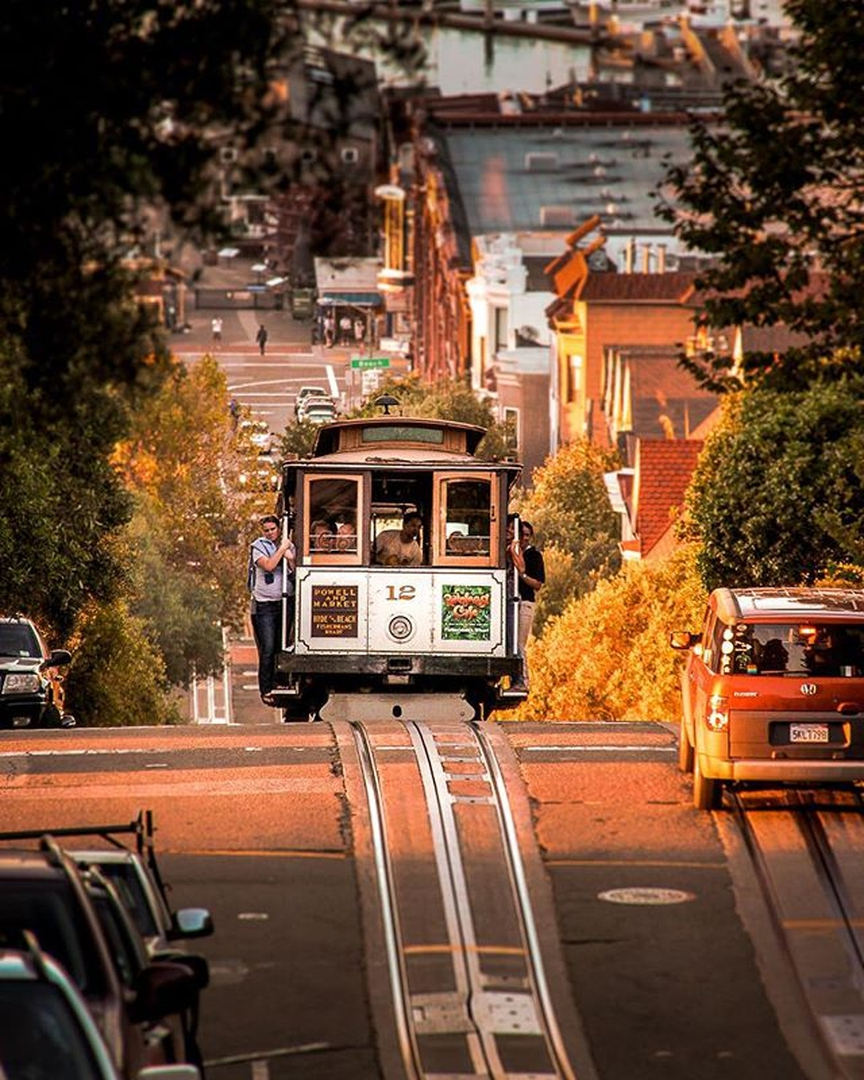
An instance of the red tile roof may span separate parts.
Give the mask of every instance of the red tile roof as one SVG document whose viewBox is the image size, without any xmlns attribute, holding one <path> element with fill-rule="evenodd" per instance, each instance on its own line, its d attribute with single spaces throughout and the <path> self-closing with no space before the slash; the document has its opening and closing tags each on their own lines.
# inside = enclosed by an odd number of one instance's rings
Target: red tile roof
<svg viewBox="0 0 864 1080">
<path fill-rule="evenodd" d="M 632 519 L 635 531 L 640 540 L 641 553 L 644 558 L 668 529 L 677 512 L 682 506 L 685 493 L 704 443 L 700 440 L 668 439 L 661 440 L 643 439 L 639 444 L 636 466 Z"/>
<path fill-rule="evenodd" d="M 615 273 L 611 272 L 595 273 L 589 275 L 579 295 L 579 299 L 585 301 L 621 303 L 655 302 L 660 301 L 683 304 L 691 302 L 694 292 L 695 272 L 686 272 L 660 273 Z"/>
</svg>

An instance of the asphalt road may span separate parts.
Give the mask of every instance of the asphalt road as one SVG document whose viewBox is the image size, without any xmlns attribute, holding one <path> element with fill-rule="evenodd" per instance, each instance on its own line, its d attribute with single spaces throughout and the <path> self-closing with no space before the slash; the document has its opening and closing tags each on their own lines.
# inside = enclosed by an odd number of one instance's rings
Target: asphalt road
<svg viewBox="0 0 864 1080">
<path fill-rule="evenodd" d="M 335 740 L 328 724 L 278 726 L 15 733 L 0 735 L 0 811 L 4 829 L 130 820 L 143 806 L 153 810 L 166 875 L 173 885 L 175 905 L 208 905 L 216 917 L 217 934 L 199 944 L 213 966 L 200 1035 L 211 1078 L 237 1080 L 318 1077 L 375 1080 L 382 1075 L 369 1008 L 370 990 L 351 845 L 364 820 L 347 802 Z M 517 757 L 552 898 L 563 960 L 597 1074 L 603 1080 L 828 1079 L 806 1039 L 807 1027 L 785 994 L 786 972 L 768 933 L 760 930 L 760 907 L 742 861 L 723 829 L 723 816 L 693 811 L 688 782 L 677 772 L 674 735 L 657 724 L 509 724 L 501 725 Z"/>
</svg>

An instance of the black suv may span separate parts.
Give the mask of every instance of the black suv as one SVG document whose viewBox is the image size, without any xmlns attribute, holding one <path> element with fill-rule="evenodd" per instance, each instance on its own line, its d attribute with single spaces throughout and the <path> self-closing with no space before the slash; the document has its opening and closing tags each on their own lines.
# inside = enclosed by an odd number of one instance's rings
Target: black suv
<svg viewBox="0 0 864 1080">
<path fill-rule="evenodd" d="M 34 624 L 23 616 L 0 617 L 0 728 L 45 727 L 74 726 L 75 720 L 65 710 L 62 677 L 57 669 L 71 661 L 71 654 L 66 650 L 48 650 Z"/>
</svg>

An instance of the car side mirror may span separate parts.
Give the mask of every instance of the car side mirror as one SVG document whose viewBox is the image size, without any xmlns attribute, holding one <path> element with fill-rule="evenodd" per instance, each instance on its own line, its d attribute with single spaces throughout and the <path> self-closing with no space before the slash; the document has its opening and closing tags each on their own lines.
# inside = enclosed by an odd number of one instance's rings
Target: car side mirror
<svg viewBox="0 0 864 1080">
<path fill-rule="evenodd" d="M 130 1017 L 134 1023 L 159 1021 L 165 1017 L 186 1011 L 194 1006 L 198 993 L 195 976 L 188 966 L 168 961 L 154 961 L 140 972 L 135 982 L 135 997 L 130 1008 Z"/>
<path fill-rule="evenodd" d="M 184 966 L 190 970 L 194 976 L 196 985 L 199 990 L 203 990 L 209 985 L 210 977 L 209 963 L 206 957 L 200 955 L 177 950 L 162 950 L 152 956 L 154 961 L 166 961 Z"/>
<path fill-rule="evenodd" d="M 208 909 L 200 908 L 184 908 L 175 912 L 172 918 L 172 928 L 168 935 L 170 941 L 179 938 L 192 938 L 208 936 L 214 932 L 214 926 L 211 914 Z"/>
<path fill-rule="evenodd" d="M 71 654 L 68 650 L 60 649 L 52 650 L 48 659 L 43 662 L 42 667 L 45 668 L 69 664 L 72 658 Z"/>
</svg>

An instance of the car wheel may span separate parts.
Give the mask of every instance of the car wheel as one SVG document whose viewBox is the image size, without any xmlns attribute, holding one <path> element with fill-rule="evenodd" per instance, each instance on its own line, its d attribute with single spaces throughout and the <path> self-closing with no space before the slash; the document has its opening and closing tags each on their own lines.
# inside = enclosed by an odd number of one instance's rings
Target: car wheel
<svg viewBox="0 0 864 1080">
<path fill-rule="evenodd" d="M 712 810 L 720 808 L 722 801 L 722 783 L 714 778 L 705 777 L 701 770 L 698 758 L 694 754 L 693 775 L 693 799 L 694 807 L 698 810 Z"/>
<path fill-rule="evenodd" d="M 694 764 L 694 753 L 693 748 L 689 741 L 683 714 L 679 726 L 678 757 L 678 762 L 679 770 L 685 774 L 689 774 L 693 772 Z"/>
</svg>

